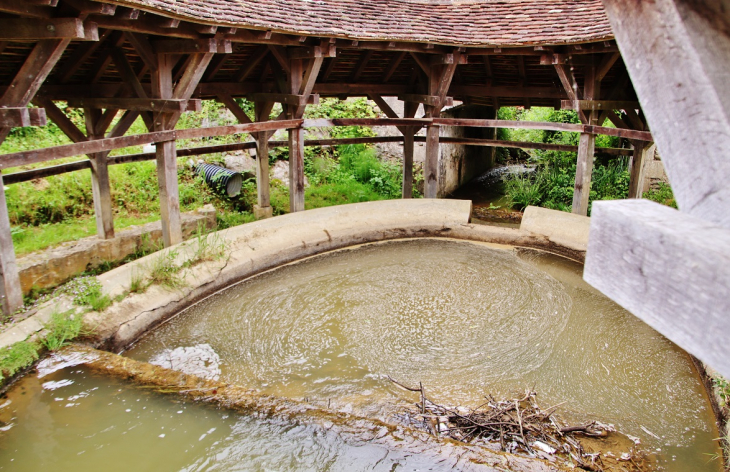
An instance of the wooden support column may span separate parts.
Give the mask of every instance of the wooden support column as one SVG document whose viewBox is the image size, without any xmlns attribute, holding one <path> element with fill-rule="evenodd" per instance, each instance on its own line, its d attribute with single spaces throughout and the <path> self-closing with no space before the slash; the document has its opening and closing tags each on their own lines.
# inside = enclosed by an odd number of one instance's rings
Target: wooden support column
<svg viewBox="0 0 730 472">
<path fill-rule="evenodd" d="M 415 135 L 420 128 L 414 127 L 405 127 L 403 134 L 404 136 L 404 154 L 403 175 L 402 198 L 412 198 L 413 192 L 413 171 Z M 404 102 L 404 118 L 414 118 L 417 112 L 419 104 L 411 102 Z"/>
<path fill-rule="evenodd" d="M 156 156 L 162 230 L 164 245 L 168 247 L 182 242 L 182 235 L 178 186 L 177 177 L 177 165 L 175 141 L 156 143 Z M 172 77 L 173 62 L 171 56 L 163 54 L 157 54 L 157 70 L 152 76 L 152 93 L 154 98 L 172 98 L 173 94 Z M 153 126 L 154 131 L 162 131 L 173 128 L 174 124 L 170 127 L 169 114 L 158 113 L 154 115 Z"/>
<path fill-rule="evenodd" d="M 254 214 L 256 218 L 267 218 L 273 216 L 273 210 L 270 203 L 270 180 L 269 157 L 269 132 L 259 132 L 256 138 L 256 155 L 257 203 L 254 207 Z M 257 102 L 255 105 L 255 117 L 257 122 L 268 121 L 274 102 Z"/>
<path fill-rule="evenodd" d="M 593 134 L 581 133 L 579 140 L 579 146 L 577 156 L 576 174 L 572 207 L 572 213 L 587 216 L 593 167 L 593 162 L 595 151 L 595 142 L 596 136 Z M 600 83 L 597 79 L 595 74 L 596 70 L 593 65 L 589 65 L 586 70 L 585 83 L 583 94 L 583 99 L 588 100 L 593 100 L 598 97 L 600 90 Z M 587 124 L 596 125 L 600 112 L 596 111 L 585 112 L 585 117 Z"/>
<path fill-rule="evenodd" d="M 98 237 L 102 239 L 114 239 L 114 230 L 111 191 L 107 158 L 108 153 L 103 152 L 89 155 L 91 166 L 91 177 L 97 232 Z M 84 109 L 88 139 L 94 139 L 103 138 L 105 130 L 101 130 L 100 136 L 97 136 L 97 132 L 96 127 L 101 119 L 102 115 L 100 109 Z"/>
<path fill-rule="evenodd" d="M 288 131 L 290 181 L 290 211 L 292 212 L 304 210 L 304 130 L 301 126 Z M 323 61 L 323 57 L 315 57 L 305 62 L 301 59 L 290 59 L 288 73 L 288 93 L 301 95 L 308 98 L 311 94 Z M 287 117 L 291 119 L 302 118 L 306 105 L 306 100 L 304 105 L 286 105 Z"/>
<path fill-rule="evenodd" d="M 644 170 L 647 158 L 655 148 L 651 143 L 639 141 L 634 141 L 632 144 L 634 149 L 631 161 L 629 191 L 628 198 L 642 198 L 642 193 L 644 181 Z"/>
<path fill-rule="evenodd" d="M 444 64 L 432 61 L 429 65 L 428 96 L 437 97 L 438 101 L 433 105 L 428 104 L 424 105 L 426 117 L 438 117 L 443 107 L 446 103 L 446 95 L 448 91 L 461 56 L 456 50 L 453 54 L 453 60 Z M 424 198 L 437 198 L 440 187 L 440 171 L 439 126 L 429 124 L 426 128 L 426 154 L 424 166 Z"/>
<path fill-rule="evenodd" d="M 0 307 L 2 311 L 7 317 L 23 306 L 23 296 L 20 283 L 12 238 L 11 234 L 11 230 L 2 176 L 0 173 Z"/>
</svg>

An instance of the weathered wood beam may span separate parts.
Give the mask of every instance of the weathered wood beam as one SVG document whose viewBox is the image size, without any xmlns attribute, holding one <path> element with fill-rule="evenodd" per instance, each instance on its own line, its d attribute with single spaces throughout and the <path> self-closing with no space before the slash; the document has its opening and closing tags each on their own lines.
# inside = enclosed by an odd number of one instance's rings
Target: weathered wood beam
<svg viewBox="0 0 730 472">
<path fill-rule="evenodd" d="M 222 94 L 217 96 L 218 101 L 225 105 L 233 114 L 240 123 L 247 124 L 252 123 L 252 121 L 245 112 L 231 96 L 226 94 Z"/>
<path fill-rule="evenodd" d="M 701 218 L 646 200 L 596 201 L 592 212 L 589 242 L 584 271 L 585 280 L 663 335 L 725 376 L 730 379 L 730 345 L 727 341 L 730 298 L 726 295 L 730 276 L 730 231 L 726 226 L 718 225 Z"/>
<path fill-rule="evenodd" d="M 257 203 L 254 209 L 254 213 L 257 218 L 264 218 L 273 216 L 273 211 L 270 201 L 270 180 L 269 157 L 269 136 L 268 132 L 264 132 L 255 134 L 256 142 L 256 170 L 257 192 Z M 260 122 L 269 121 L 274 102 L 256 102 L 254 110 L 256 122 Z"/>
<path fill-rule="evenodd" d="M 455 96 L 488 97 L 521 98 L 536 98 L 559 99 L 564 99 L 568 96 L 563 90 L 553 87 L 520 87 L 469 85 L 454 85 L 449 89 L 449 94 Z"/>
<path fill-rule="evenodd" d="M 42 40 L 36 44 L 8 88 L 4 92 L 0 98 L 0 107 L 26 107 L 36 94 L 69 43 L 68 39 L 62 40 Z M 0 128 L 0 144 L 6 138 L 11 128 Z"/>
<path fill-rule="evenodd" d="M 46 110 L 47 115 L 59 128 L 67 136 L 75 143 L 86 141 L 86 135 L 69 119 L 67 115 L 54 104 L 50 99 L 43 97 L 35 97 L 33 103 Z"/>
<path fill-rule="evenodd" d="M 639 102 L 633 101 L 621 101 L 599 100 L 578 100 L 574 101 L 570 100 L 561 100 L 561 109 L 594 111 L 613 110 L 635 110 L 640 108 Z"/>
<path fill-rule="evenodd" d="M 197 139 L 211 137 L 293 128 L 301 125 L 304 120 L 281 120 L 262 123 L 258 123 L 178 130 L 166 130 L 143 134 L 101 139 L 28 151 L 19 152 L 0 155 L 0 170 L 63 158 L 111 150 L 133 146 L 186 139 Z"/>
<path fill-rule="evenodd" d="M 14 0 L 0 0 L 0 12 L 16 14 L 24 17 L 48 19 L 53 17 L 55 13 L 54 5 L 42 6 L 44 5 L 35 5 L 29 2 Z"/>
<path fill-rule="evenodd" d="M 579 143 L 579 147 L 577 155 L 576 172 L 572 205 L 572 213 L 587 216 L 588 212 L 589 201 L 593 167 L 593 161 L 595 153 L 595 145 L 596 135 L 591 133 L 584 132 L 580 134 Z M 582 98 L 592 101 L 599 96 L 600 90 L 600 82 L 596 79 L 594 66 L 590 66 L 586 68 Z M 594 111 L 590 111 L 583 117 L 589 125 L 594 125 L 598 117 L 598 112 Z"/>
<path fill-rule="evenodd" d="M 69 106 L 77 108 L 99 108 L 103 109 L 112 108 L 125 110 L 146 111 L 151 111 L 159 113 L 181 113 L 189 111 L 202 111 L 202 102 L 198 99 L 187 100 L 183 99 L 123 98 L 81 98 L 68 100 Z"/>
<path fill-rule="evenodd" d="M 0 127 L 18 127 L 41 126 L 46 126 L 46 114 L 44 108 L 9 107 L 7 108 L 0 108 Z"/>
<path fill-rule="evenodd" d="M 414 180 L 413 171 L 415 140 L 415 134 L 421 127 L 407 127 L 404 136 L 404 153 L 403 172 L 402 197 L 407 199 L 412 198 L 413 190 L 413 182 Z M 411 102 L 404 102 L 404 118 L 414 118 L 420 105 L 419 104 Z"/>
<path fill-rule="evenodd" d="M 601 81 L 603 80 L 605 76 L 610 70 L 617 61 L 621 57 L 619 52 L 612 53 L 606 54 L 604 58 L 598 68 L 596 72 L 596 80 Z"/>
<path fill-rule="evenodd" d="M 85 24 L 81 19 L 75 18 L 52 18 L 43 20 L 20 18 L 14 19 L 0 19 L 0 40 L 13 41 L 20 41 L 50 39 L 62 39 L 87 40 L 87 32 L 92 41 L 98 41 L 99 37 L 95 22 Z"/>
<path fill-rule="evenodd" d="M 644 171 L 647 159 L 650 159 L 653 154 L 655 147 L 649 143 L 639 141 L 633 143 L 634 150 L 630 166 L 630 176 L 628 198 L 642 198 L 642 192 L 644 184 Z"/>
<path fill-rule="evenodd" d="M 122 78 L 127 86 L 135 93 L 138 98 L 147 98 L 147 93 L 138 78 L 127 58 L 124 52 L 121 48 L 116 48 L 111 52 L 111 56 Z"/>
<path fill-rule="evenodd" d="M 114 17 L 104 16 L 95 16 L 94 20 L 100 28 L 104 28 L 133 33 L 137 33 L 189 39 L 199 39 L 200 35 L 192 24 L 179 24 L 179 20 L 164 19 L 161 17 L 152 17 L 149 15 L 140 15 L 139 19 L 122 19 Z M 174 21 L 178 21 L 179 27 L 172 27 Z"/>
<path fill-rule="evenodd" d="M 444 97 L 442 102 L 442 97 L 434 95 L 416 94 L 402 94 L 398 95 L 398 99 L 407 102 L 413 102 L 435 107 L 440 106 L 453 106 L 453 97 Z"/>
<path fill-rule="evenodd" d="M 193 54 L 189 56 L 190 61 L 186 65 L 182 77 L 178 80 L 171 97 L 178 100 L 189 100 L 193 94 L 214 55 L 213 53 L 202 53 L 200 54 Z M 168 128 L 172 130 L 180 117 L 182 112 L 173 112 L 166 118 Z M 163 55 L 158 55 L 158 60 Z"/>
<path fill-rule="evenodd" d="M 78 70 L 97 50 L 107 39 L 111 33 L 111 30 L 106 30 L 99 36 L 99 41 L 89 42 L 85 42 L 77 46 L 71 56 L 64 62 L 55 75 L 59 78 L 60 83 L 67 83 Z"/>
<path fill-rule="evenodd" d="M 361 57 L 353 70 L 350 81 L 354 83 L 357 83 L 364 72 L 374 52 L 370 50 L 366 50 Z"/>
<path fill-rule="evenodd" d="M 384 83 L 388 82 L 391 78 L 407 54 L 408 53 L 403 51 L 396 54 L 391 61 L 388 66 L 381 80 Z"/>
<path fill-rule="evenodd" d="M 287 52 L 284 47 L 269 45 L 267 47 L 279 65 L 284 71 L 286 74 L 290 74 L 290 63 L 289 58 Z"/>
<path fill-rule="evenodd" d="M 243 82 L 253 71 L 257 66 L 269 53 L 269 48 L 265 46 L 261 46 L 257 48 L 247 60 L 245 64 L 236 74 L 234 78 L 234 82 Z"/>
<path fill-rule="evenodd" d="M 92 191 L 95 212 L 95 216 L 97 231 L 97 236 L 102 239 L 114 239 L 113 211 L 111 196 L 111 186 L 109 177 L 108 166 L 105 153 L 96 153 L 90 155 Z M 95 131 L 101 118 L 101 113 L 99 109 L 93 109 L 85 108 L 84 111 L 87 133 L 87 139 L 91 140 L 104 135 L 105 129 L 97 136 Z"/>
<path fill-rule="evenodd" d="M 111 16 L 115 15 L 116 9 L 116 5 L 103 3 L 94 1 L 80 0 L 64 0 L 64 4 L 71 6 L 75 10 L 82 14 L 107 15 Z"/>
<path fill-rule="evenodd" d="M 135 20 L 139 18 L 140 14 L 140 10 L 132 8 L 126 7 L 120 7 L 122 6 L 116 8 L 115 17 L 122 20 Z"/>
<path fill-rule="evenodd" d="M 414 60 L 423 73 L 428 77 L 430 73 L 430 65 L 427 59 L 416 53 L 411 53 L 410 55 Z"/>
<path fill-rule="evenodd" d="M 290 59 L 310 59 L 324 57 L 336 57 L 336 48 L 334 44 L 326 43 L 321 43 L 321 46 L 312 46 L 291 48 L 287 51 Z"/>
<path fill-rule="evenodd" d="M 159 40 L 151 42 L 152 50 L 158 54 L 188 54 L 211 53 L 228 54 L 232 53 L 232 46 L 230 41 L 216 38 L 202 38 L 204 39 L 188 40 L 183 39 L 171 40 Z"/>
<path fill-rule="evenodd" d="M 247 95 L 247 99 L 254 102 L 273 102 L 296 106 L 303 106 L 307 104 L 319 104 L 319 95 L 305 95 L 276 93 L 255 93 Z"/>
<path fill-rule="evenodd" d="M 151 45 L 145 36 L 139 33 L 125 32 L 124 36 L 132 45 L 137 53 L 151 72 L 154 73 L 157 69 L 158 65 L 157 62 L 157 58 Z"/>
</svg>

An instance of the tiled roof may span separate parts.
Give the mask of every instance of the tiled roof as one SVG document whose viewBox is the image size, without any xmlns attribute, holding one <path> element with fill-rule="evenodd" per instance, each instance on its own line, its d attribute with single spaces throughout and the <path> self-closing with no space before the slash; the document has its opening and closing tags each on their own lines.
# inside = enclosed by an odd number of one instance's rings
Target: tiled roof
<svg viewBox="0 0 730 472">
<path fill-rule="evenodd" d="M 614 38 L 600 0 L 315 0 L 101 0 L 194 22 L 268 30 L 294 34 L 372 40 L 430 42 L 445 44 L 511 46 L 528 45 L 553 45 L 597 41 Z"/>
</svg>

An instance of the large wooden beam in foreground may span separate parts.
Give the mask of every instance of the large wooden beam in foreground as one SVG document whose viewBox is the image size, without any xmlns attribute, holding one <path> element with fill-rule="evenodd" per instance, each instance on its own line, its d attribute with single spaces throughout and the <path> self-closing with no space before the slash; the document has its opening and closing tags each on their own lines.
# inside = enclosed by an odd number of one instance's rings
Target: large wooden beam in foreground
<svg viewBox="0 0 730 472">
<path fill-rule="evenodd" d="M 730 19 L 727 12 L 713 7 L 708 1 L 664 0 L 641 2 L 630 0 L 603 0 L 623 57 L 655 139 L 680 209 L 723 226 L 730 227 L 730 95 Z"/>
<path fill-rule="evenodd" d="M 585 280 L 678 345 L 730 378 L 730 345 L 728 341 L 730 304 L 730 229 L 647 200 L 595 201 L 591 220 L 590 237 L 584 271 Z"/>
<path fill-rule="evenodd" d="M 730 18 L 722 2 L 678 0 L 656 0 L 648 3 L 631 0 L 603 0 L 625 62 L 658 146 L 681 212 L 643 200 L 596 202 L 593 214 L 584 277 L 587 281 L 689 352 L 730 378 L 730 295 L 730 161 L 730 50 Z"/>
</svg>

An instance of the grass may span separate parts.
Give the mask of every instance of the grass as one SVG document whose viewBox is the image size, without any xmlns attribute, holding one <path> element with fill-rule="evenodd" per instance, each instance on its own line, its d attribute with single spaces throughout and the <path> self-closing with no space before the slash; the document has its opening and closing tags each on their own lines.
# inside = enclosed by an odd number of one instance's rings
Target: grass
<svg viewBox="0 0 730 472">
<path fill-rule="evenodd" d="M 667 206 L 677 209 L 678 207 L 671 188 L 669 185 L 663 182 L 659 182 L 656 188 L 652 189 L 647 192 L 643 193 L 643 198 L 648 199 Z"/>
<path fill-rule="evenodd" d="M 59 313 L 57 312 L 52 314 L 49 322 L 46 326 L 48 333 L 41 341 L 43 346 L 52 351 L 57 350 L 70 343 L 70 341 L 82 335 L 88 334 L 84 329 L 82 315 L 73 313 L 73 311 Z"/>
<path fill-rule="evenodd" d="M 0 381 L 11 377 L 21 370 L 30 365 L 39 358 L 39 354 L 40 346 L 36 343 L 32 341 L 21 341 L 5 348 L 0 349 Z"/>
<path fill-rule="evenodd" d="M 155 284 L 172 289 L 182 287 L 184 282 L 180 274 L 180 267 L 175 264 L 175 260 L 178 255 L 178 251 L 167 251 L 154 258 L 152 263 L 149 268 L 147 276 L 149 284 Z"/>
</svg>

